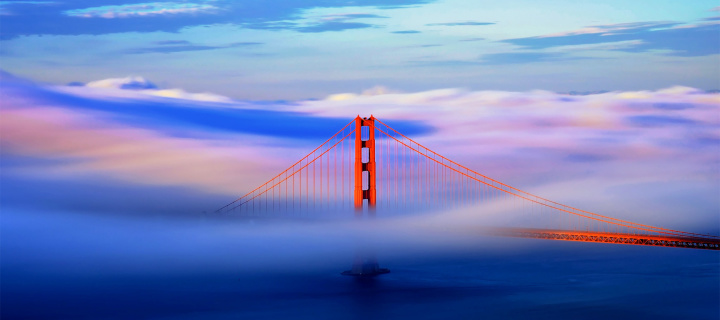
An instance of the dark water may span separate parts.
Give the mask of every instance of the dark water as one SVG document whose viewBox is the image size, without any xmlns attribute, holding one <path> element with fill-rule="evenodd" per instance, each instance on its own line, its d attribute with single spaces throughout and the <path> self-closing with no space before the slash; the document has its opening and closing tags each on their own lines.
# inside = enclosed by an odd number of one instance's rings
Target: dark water
<svg viewBox="0 0 720 320">
<path fill-rule="evenodd" d="M 2 227 L 2 319 L 481 319 L 720 319 L 720 255 L 716 252 L 698 250 L 500 238 L 477 238 L 477 248 L 471 242 L 460 249 L 430 247 L 425 253 L 422 244 L 380 247 L 377 251 L 381 266 L 390 268 L 392 272 L 373 279 L 359 279 L 340 275 L 352 262 L 353 250 L 324 234 L 311 241 L 306 234 L 279 237 L 264 229 L 261 236 L 231 236 L 214 227 L 191 229 L 176 227 L 159 230 L 151 225 L 140 228 L 136 221 L 124 225 L 121 221 L 43 216 L 45 223 L 38 226 L 36 217 L 26 219 L 5 215 Z M 214 230 L 217 236 L 198 236 Z"/>
</svg>

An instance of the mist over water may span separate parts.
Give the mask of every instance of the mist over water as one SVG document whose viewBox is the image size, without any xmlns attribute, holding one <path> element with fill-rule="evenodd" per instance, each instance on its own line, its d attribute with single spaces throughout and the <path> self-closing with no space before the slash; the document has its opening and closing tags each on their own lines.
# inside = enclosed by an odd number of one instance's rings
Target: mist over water
<svg viewBox="0 0 720 320">
<path fill-rule="evenodd" d="M 9 210 L 3 212 L 1 249 L 3 317 L 61 319 L 237 319 L 363 319 L 374 316 L 382 319 L 515 318 L 533 314 L 535 318 L 577 317 L 587 319 L 619 318 L 714 319 L 719 315 L 717 307 L 720 260 L 713 251 L 489 237 L 460 232 L 461 228 L 435 223 L 449 213 L 431 213 L 417 218 L 337 219 L 274 219 L 258 220 L 198 217 L 183 219 L 126 217 L 119 215 L 101 216 L 85 213 Z M 339 275 L 350 268 L 357 251 L 374 251 L 381 266 L 392 272 L 369 280 Z"/>
</svg>

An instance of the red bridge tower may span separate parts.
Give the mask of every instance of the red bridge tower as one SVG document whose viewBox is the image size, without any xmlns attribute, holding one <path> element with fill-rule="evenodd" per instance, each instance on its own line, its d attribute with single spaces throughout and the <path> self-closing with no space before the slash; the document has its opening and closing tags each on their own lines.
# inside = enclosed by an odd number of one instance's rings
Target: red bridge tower
<svg viewBox="0 0 720 320">
<path fill-rule="evenodd" d="M 354 203 L 357 214 L 362 214 L 362 210 L 364 206 L 364 200 L 368 199 L 367 204 L 368 212 L 373 213 L 376 203 L 376 173 L 375 150 L 375 130 L 374 126 L 375 120 L 373 116 L 369 118 L 361 118 L 358 116 L 355 120 L 356 125 L 355 142 L 355 174 Z M 362 138 L 367 135 L 366 141 Z"/>
</svg>

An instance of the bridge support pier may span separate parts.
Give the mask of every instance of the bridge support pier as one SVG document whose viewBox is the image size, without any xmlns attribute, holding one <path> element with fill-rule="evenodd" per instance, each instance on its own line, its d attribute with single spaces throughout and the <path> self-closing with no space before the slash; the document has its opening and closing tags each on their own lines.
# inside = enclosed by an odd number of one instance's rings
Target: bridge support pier
<svg viewBox="0 0 720 320">
<path fill-rule="evenodd" d="M 365 210 L 369 218 L 375 217 L 376 199 L 376 175 L 375 152 L 375 119 L 372 115 L 370 118 L 362 118 L 358 116 L 355 120 L 355 174 L 354 197 L 355 213 L 358 218 L 362 217 Z M 388 268 L 380 268 L 375 255 L 370 252 L 364 251 L 358 251 L 353 264 L 352 269 L 344 272 L 341 274 L 352 276 L 370 277 L 390 272 Z"/>
</svg>

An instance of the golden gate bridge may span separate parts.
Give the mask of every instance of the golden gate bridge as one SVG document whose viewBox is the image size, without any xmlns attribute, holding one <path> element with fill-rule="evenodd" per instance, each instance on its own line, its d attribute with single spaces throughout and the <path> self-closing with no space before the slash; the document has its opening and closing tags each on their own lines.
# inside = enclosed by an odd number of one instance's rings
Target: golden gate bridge
<svg viewBox="0 0 720 320">
<path fill-rule="evenodd" d="M 364 213 L 372 217 L 380 210 L 404 210 L 413 211 L 456 208 L 470 204 L 491 204 L 521 218 L 515 219 L 510 225 L 489 227 L 478 226 L 477 230 L 490 235 L 571 241 L 720 250 L 720 236 L 680 231 L 623 220 L 572 207 L 526 192 L 474 171 L 435 152 L 402 134 L 375 117 L 363 118 L 358 116 L 322 144 L 285 170 L 263 184 L 219 209 L 217 213 L 236 213 L 248 216 L 263 216 L 271 212 L 290 215 L 298 215 L 324 210 L 336 212 L 346 209 L 361 217 Z M 378 273 L 377 263 L 371 263 L 372 272 Z"/>
</svg>

